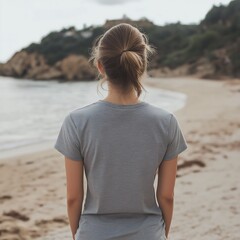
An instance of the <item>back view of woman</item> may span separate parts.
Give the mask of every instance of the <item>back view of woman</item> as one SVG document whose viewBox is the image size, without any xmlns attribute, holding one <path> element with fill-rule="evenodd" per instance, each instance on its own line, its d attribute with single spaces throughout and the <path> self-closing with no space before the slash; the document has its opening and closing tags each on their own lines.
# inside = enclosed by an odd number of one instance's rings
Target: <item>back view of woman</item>
<svg viewBox="0 0 240 240">
<path fill-rule="evenodd" d="M 65 117 L 54 147 L 65 156 L 65 160 L 67 187 L 67 210 L 73 239 L 78 240 L 162 240 L 167 239 L 173 214 L 174 192 L 178 155 L 187 148 L 187 145 L 176 118 L 172 113 L 143 101 L 139 100 L 143 87 L 140 82 L 146 72 L 149 54 L 154 51 L 148 43 L 147 37 L 136 28 L 129 24 L 123 23 L 111 28 L 97 38 L 94 45 L 90 61 L 92 61 L 108 84 L 108 96 L 104 99 L 73 110 Z M 84 191 L 83 178 L 85 170 L 87 182 L 86 200 L 83 207 Z M 158 172 L 158 184 L 155 194 L 153 183 Z"/>
</svg>

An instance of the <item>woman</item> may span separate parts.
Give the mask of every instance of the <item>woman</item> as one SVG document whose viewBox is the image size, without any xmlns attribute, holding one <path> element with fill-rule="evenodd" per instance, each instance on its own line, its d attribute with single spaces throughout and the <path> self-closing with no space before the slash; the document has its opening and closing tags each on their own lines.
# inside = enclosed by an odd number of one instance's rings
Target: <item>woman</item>
<svg viewBox="0 0 240 240">
<path fill-rule="evenodd" d="M 186 142 L 176 119 L 172 113 L 143 101 L 138 100 L 142 90 L 141 80 L 146 72 L 149 54 L 155 51 L 149 44 L 146 35 L 130 24 L 122 23 L 113 27 L 97 38 L 93 47 L 92 55 L 90 59 L 108 84 L 108 97 L 71 111 L 65 118 L 54 147 L 65 156 L 66 177 L 67 185 L 67 209 L 73 240 L 160 240 L 167 239 L 173 214 L 174 192 L 178 155 L 187 148 Z M 82 207 L 84 196 L 84 168 L 87 181 L 87 192 L 83 212 Z M 156 193 L 153 184 L 157 172 L 158 174 L 158 183 Z"/>
</svg>

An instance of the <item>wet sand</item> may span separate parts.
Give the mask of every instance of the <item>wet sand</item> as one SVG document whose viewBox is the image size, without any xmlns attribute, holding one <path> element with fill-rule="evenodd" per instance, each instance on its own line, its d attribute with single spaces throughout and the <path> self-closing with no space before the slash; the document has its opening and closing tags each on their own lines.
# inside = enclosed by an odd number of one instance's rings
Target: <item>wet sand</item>
<svg viewBox="0 0 240 240">
<path fill-rule="evenodd" d="M 143 82 L 148 85 L 168 90 L 180 92 L 187 94 L 186 106 L 175 113 L 183 131 L 189 146 L 188 150 L 181 154 L 179 160 L 177 179 L 175 187 L 175 198 L 173 219 L 169 236 L 170 240 L 184 240 L 188 239 L 201 240 L 238 240 L 240 236 L 240 207 L 239 203 L 240 195 L 240 182 L 239 178 L 240 164 L 240 81 L 229 80 L 219 81 L 196 79 L 188 77 L 161 79 L 148 78 Z M 65 195 L 66 194 L 64 161 L 62 155 L 53 149 L 37 152 L 4 159 L 0 161 L 0 239 L 4 240 L 37 239 L 71 239 L 70 228 L 68 224 Z"/>
</svg>

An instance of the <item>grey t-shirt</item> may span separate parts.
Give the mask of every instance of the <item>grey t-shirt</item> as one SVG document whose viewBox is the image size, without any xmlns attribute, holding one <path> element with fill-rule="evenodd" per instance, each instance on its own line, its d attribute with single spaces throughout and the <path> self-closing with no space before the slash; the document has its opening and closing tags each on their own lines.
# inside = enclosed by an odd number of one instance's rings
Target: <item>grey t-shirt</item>
<svg viewBox="0 0 240 240">
<path fill-rule="evenodd" d="M 156 201 L 153 183 L 159 166 L 162 161 L 170 160 L 187 148 L 187 145 L 177 120 L 174 114 L 168 111 L 143 101 L 136 104 L 125 105 L 117 104 L 103 100 L 98 101 L 76 109 L 68 113 L 64 120 L 54 147 L 65 156 L 76 161 L 84 161 L 85 172 L 87 180 L 87 193 L 82 215 L 101 216 L 122 216 L 125 214 L 134 216 L 151 215 L 157 215 L 162 218 L 162 212 Z M 107 236 L 100 237 L 98 232 L 97 239 L 108 239 Z"/>
</svg>

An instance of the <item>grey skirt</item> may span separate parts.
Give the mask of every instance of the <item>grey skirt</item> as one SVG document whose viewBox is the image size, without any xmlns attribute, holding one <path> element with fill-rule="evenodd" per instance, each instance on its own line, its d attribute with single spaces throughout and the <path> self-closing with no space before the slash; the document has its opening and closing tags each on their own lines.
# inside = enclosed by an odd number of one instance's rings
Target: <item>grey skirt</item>
<svg viewBox="0 0 240 240">
<path fill-rule="evenodd" d="M 124 215 L 116 214 L 117 215 L 111 214 L 88 214 L 84 215 L 81 215 L 78 228 L 75 236 L 75 240 L 139 240 L 143 239 L 152 240 L 166 240 L 165 229 L 165 223 L 161 215 L 149 214 L 122 214 Z"/>
</svg>

